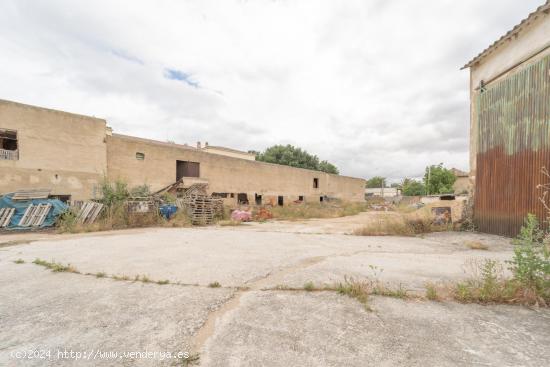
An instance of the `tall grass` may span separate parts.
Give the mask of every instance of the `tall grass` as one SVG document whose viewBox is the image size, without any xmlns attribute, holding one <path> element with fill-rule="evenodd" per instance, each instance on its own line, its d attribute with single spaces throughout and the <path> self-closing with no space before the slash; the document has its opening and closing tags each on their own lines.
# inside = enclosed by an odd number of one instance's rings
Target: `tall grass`
<svg viewBox="0 0 550 367">
<path fill-rule="evenodd" d="M 334 202 L 320 203 L 309 203 L 293 204 L 285 206 L 277 206 L 272 208 L 271 211 L 274 219 L 289 220 L 296 220 L 316 218 L 334 218 L 355 215 L 367 210 L 368 208 L 366 203 L 356 203 L 341 201 L 332 201 Z"/>
<path fill-rule="evenodd" d="M 413 236 L 421 234 L 439 231 L 449 230 L 450 227 L 434 225 L 430 216 L 426 215 L 387 214 L 389 215 L 380 215 L 374 218 L 369 223 L 353 232 L 354 235 L 365 236 Z"/>
</svg>

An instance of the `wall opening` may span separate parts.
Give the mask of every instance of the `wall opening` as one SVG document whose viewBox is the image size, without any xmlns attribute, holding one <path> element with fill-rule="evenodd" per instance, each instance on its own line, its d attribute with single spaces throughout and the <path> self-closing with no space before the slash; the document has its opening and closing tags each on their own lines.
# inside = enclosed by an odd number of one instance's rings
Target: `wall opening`
<svg viewBox="0 0 550 367">
<path fill-rule="evenodd" d="M 278 196 L 278 204 L 279 206 L 283 206 L 284 204 L 284 197 L 282 196 Z"/>
<path fill-rule="evenodd" d="M 135 156 L 137 160 L 144 160 L 145 158 L 145 154 L 141 152 L 136 152 Z"/>
<path fill-rule="evenodd" d="M 248 197 L 249 196 L 245 193 L 238 193 L 237 198 L 238 203 L 241 204 L 249 204 Z"/>
<path fill-rule="evenodd" d="M 198 162 L 184 161 L 178 161 L 180 160 L 176 161 L 176 181 L 184 177 L 200 177 L 200 163 Z"/>
<path fill-rule="evenodd" d="M 0 129 L 0 159 L 9 160 L 18 160 L 19 157 L 18 152 L 18 145 L 17 132 L 13 130 Z"/>
<path fill-rule="evenodd" d="M 322 196 L 320 196 L 320 202 L 323 202 L 324 201 L 324 197 Z"/>
<path fill-rule="evenodd" d="M 49 195 L 48 198 L 53 199 L 57 199 L 65 203 L 66 203 L 70 202 L 71 198 L 71 195 Z"/>
<path fill-rule="evenodd" d="M 304 196 L 299 196 L 298 199 L 300 201 L 304 201 Z"/>
<path fill-rule="evenodd" d="M 229 194 L 227 193 L 220 193 L 214 192 L 210 195 L 213 197 L 220 198 L 227 198 Z"/>
<path fill-rule="evenodd" d="M 235 194 L 234 193 L 230 193 L 230 198 L 234 198 L 235 196 Z"/>
<path fill-rule="evenodd" d="M 256 205 L 262 205 L 262 195 L 255 194 L 255 201 Z"/>
<path fill-rule="evenodd" d="M 313 188 L 319 188 L 319 179 L 317 178 L 313 178 Z"/>
</svg>

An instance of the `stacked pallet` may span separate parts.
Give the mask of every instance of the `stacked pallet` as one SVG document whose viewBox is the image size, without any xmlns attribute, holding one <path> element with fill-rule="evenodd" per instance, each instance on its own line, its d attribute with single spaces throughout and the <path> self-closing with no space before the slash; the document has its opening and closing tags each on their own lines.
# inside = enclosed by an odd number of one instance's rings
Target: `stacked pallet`
<svg viewBox="0 0 550 367">
<path fill-rule="evenodd" d="M 4 228 L 8 226 L 10 223 L 12 217 L 15 212 L 15 208 L 1 208 L 0 211 L 0 228 Z"/>
<path fill-rule="evenodd" d="M 49 203 L 45 204 L 32 204 L 28 206 L 23 216 L 19 222 L 19 226 L 26 227 L 30 227 L 41 226 L 46 218 L 52 207 L 52 204 Z"/>
<path fill-rule="evenodd" d="M 196 225 L 205 225 L 213 223 L 215 217 L 223 213 L 223 200 L 207 195 L 206 189 L 208 184 L 200 183 L 191 185 L 184 193 L 183 197 L 176 200 L 176 205 L 180 208 L 186 211 L 190 218 L 192 223 Z"/>
</svg>

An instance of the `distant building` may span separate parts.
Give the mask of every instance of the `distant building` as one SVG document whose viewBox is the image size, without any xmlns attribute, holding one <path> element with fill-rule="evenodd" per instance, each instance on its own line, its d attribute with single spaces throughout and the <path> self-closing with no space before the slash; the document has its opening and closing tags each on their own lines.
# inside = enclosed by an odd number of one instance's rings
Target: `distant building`
<svg viewBox="0 0 550 367">
<path fill-rule="evenodd" d="M 465 172 L 455 168 L 450 169 L 456 178 L 455 182 L 453 185 L 453 192 L 456 194 L 467 194 L 471 192 L 471 185 L 470 178 L 468 172 Z"/>
<path fill-rule="evenodd" d="M 155 191 L 182 179 L 184 187 L 196 183 L 207 183 L 209 193 L 222 198 L 229 204 L 244 203 L 283 205 L 296 201 L 319 202 L 329 198 L 336 198 L 349 201 L 364 201 L 365 180 L 270 163 L 255 161 L 252 154 L 228 148 L 205 146 L 196 147 L 135 137 L 113 133 L 102 119 L 0 100 L 0 194 L 28 188 L 47 188 L 52 190 L 52 195 L 78 200 L 85 200 L 99 197 L 99 185 L 105 177 L 112 181 L 121 179 L 131 187 L 146 184 Z"/>
<path fill-rule="evenodd" d="M 536 186 L 546 180 L 540 172 L 543 167 L 550 167 L 550 2 L 547 1 L 469 62 L 463 68 L 470 68 L 470 98 L 471 102 L 470 153 L 471 180 L 475 182 L 474 199 L 474 222 L 481 231 L 512 236 L 517 234 L 527 213 L 535 213 L 542 221 L 546 216 L 543 207 L 538 199 L 541 193 Z"/>
<path fill-rule="evenodd" d="M 365 188 L 365 196 L 367 197 L 371 196 L 384 197 L 393 197 L 397 196 L 401 194 L 401 190 L 397 188 L 390 188 L 387 187 L 383 188 Z"/>
<path fill-rule="evenodd" d="M 210 145 L 206 141 L 204 147 L 201 147 L 201 143 L 199 141 L 197 144 L 197 148 L 209 153 L 222 155 L 226 156 L 255 161 L 256 154 L 225 147 L 215 146 Z"/>
</svg>

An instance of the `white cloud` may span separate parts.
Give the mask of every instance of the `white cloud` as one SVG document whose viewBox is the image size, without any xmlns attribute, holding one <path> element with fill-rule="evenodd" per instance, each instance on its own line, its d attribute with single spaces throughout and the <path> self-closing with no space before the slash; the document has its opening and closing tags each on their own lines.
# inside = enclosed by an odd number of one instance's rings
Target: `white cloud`
<svg viewBox="0 0 550 367">
<path fill-rule="evenodd" d="M 198 140 L 243 149 L 261 150 L 274 143 L 295 144 L 336 164 L 343 174 L 364 177 L 382 175 L 394 178 L 421 175 L 426 164 L 443 162 L 466 170 L 468 158 L 468 73 L 458 68 L 537 7 L 542 0 L 438 1 L 411 2 L 394 0 L 300 1 L 96 1 L 92 2 L 5 0 L 0 4 L 0 98 L 102 117 L 118 132 L 157 139 L 193 143 Z M 176 78 L 167 78 L 167 70 L 177 71 Z"/>
</svg>

